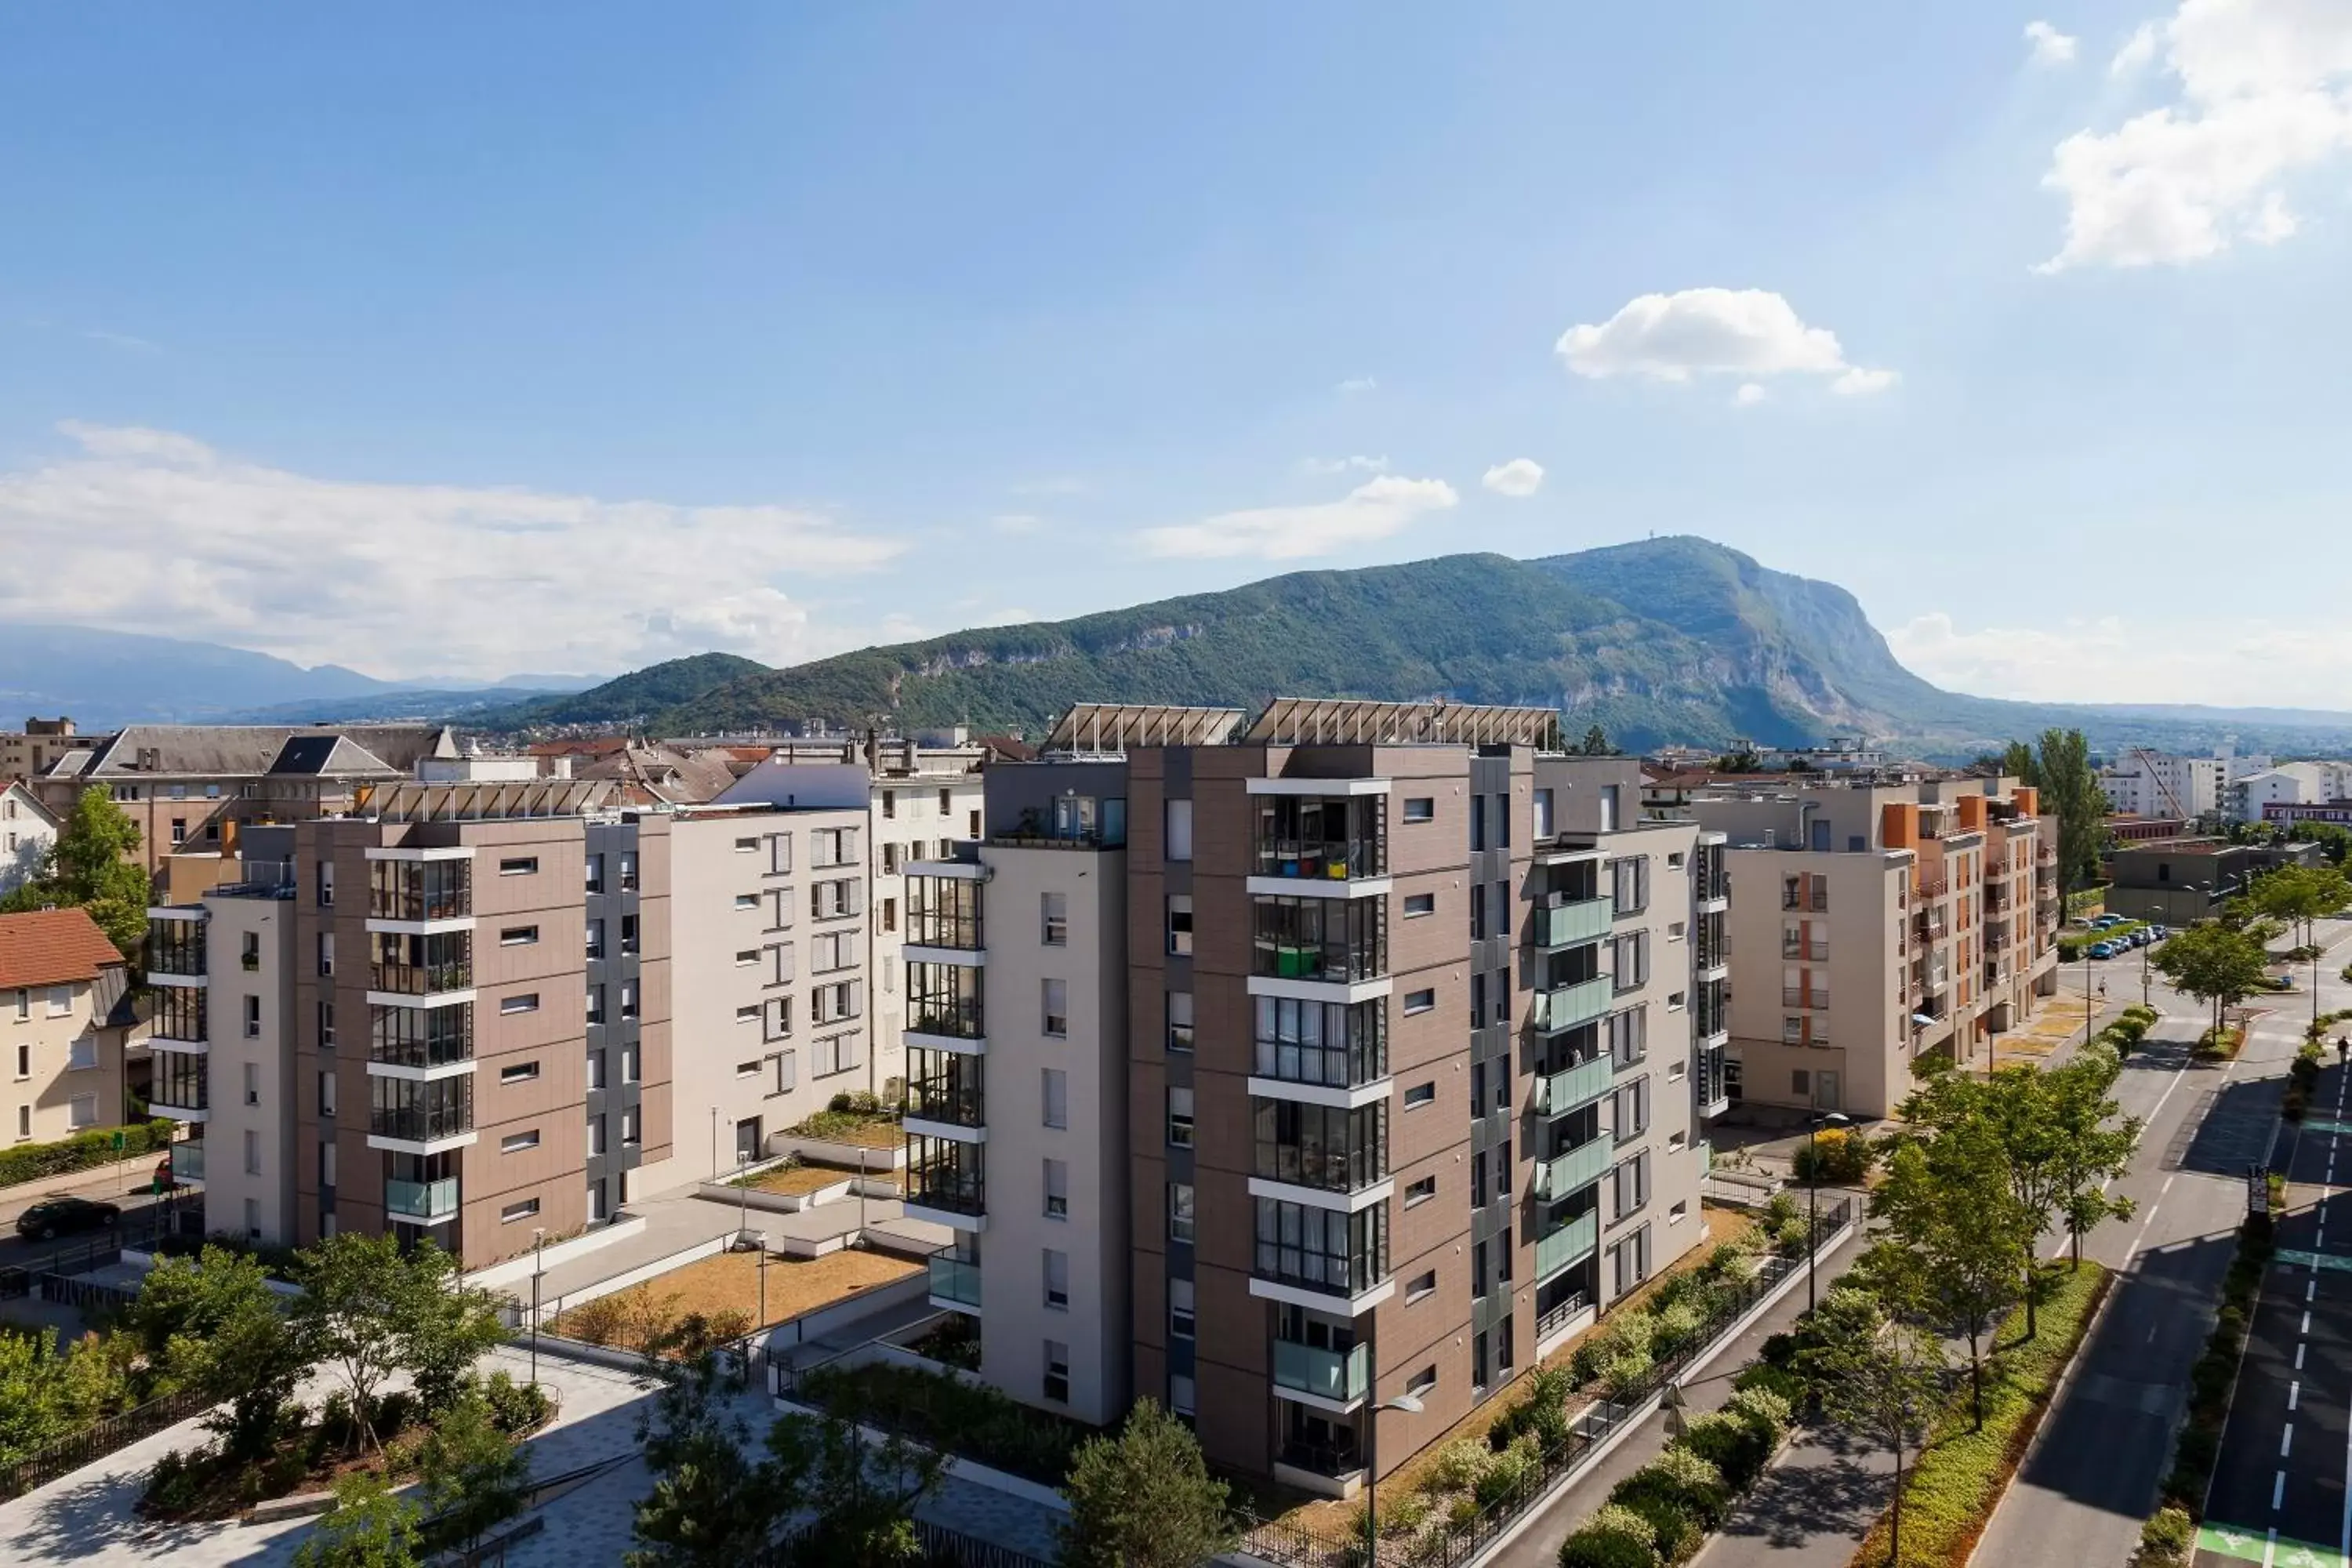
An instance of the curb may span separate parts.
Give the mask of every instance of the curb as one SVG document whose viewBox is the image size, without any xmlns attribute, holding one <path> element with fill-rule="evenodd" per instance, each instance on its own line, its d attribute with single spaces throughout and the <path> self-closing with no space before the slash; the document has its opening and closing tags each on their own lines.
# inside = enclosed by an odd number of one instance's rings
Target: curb
<svg viewBox="0 0 2352 1568">
<path fill-rule="evenodd" d="M 2084 1324 L 2065 1369 L 2034 1417 L 2034 1428 L 1988 1510 L 1964 1563 L 1964 1568 L 1973 1568 L 1987 1532 L 2020 1475 L 2032 1460 L 2052 1426 L 2051 1416 L 2066 1395 L 2079 1373 L 2087 1350 L 2126 1278 L 2122 1270 L 2110 1268 L 2100 1290 L 2100 1300 L 2090 1319 Z"/>
</svg>

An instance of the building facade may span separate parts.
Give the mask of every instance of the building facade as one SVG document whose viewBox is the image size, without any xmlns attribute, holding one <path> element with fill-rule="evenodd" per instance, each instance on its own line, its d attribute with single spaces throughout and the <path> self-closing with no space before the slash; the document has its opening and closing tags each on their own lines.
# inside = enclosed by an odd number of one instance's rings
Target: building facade
<svg viewBox="0 0 2352 1568">
<path fill-rule="evenodd" d="M 0 1037 L 8 1065 L 5 1123 L 10 1142 L 49 1142 L 89 1129 L 121 1125 L 123 1119 L 123 1062 L 128 969 L 121 954 L 85 911 L 76 907 L 0 915 Z"/>
<path fill-rule="evenodd" d="M 10 780 L 0 784 L 0 895 L 12 890 L 38 873 L 58 833 L 58 822 L 19 781 Z"/>
</svg>

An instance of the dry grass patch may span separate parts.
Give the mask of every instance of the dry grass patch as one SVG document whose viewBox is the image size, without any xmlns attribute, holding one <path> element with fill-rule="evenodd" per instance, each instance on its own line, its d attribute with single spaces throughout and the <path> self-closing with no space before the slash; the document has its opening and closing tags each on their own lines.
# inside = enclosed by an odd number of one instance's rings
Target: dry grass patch
<svg viewBox="0 0 2352 1568">
<path fill-rule="evenodd" d="M 845 1249 L 814 1259 L 767 1258 L 763 1318 L 759 1254 L 729 1252 L 698 1261 L 648 1281 L 565 1310 L 550 1324 L 553 1333 L 591 1343 L 638 1350 L 686 1318 L 698 1315 L 709 1323 L 739 1325 L 738 1332 L 773 1324 L 923 1271 L 921 1264 L 879 1253 Z"/>
<path fill-rule="evenodd" d="M 803 1195 L 832 1186 L 857 1179 L 855 1172 L 830 1167 L 811 1165 L 790 1165 L 775 1167 L 743 1179 L 741 1184 L 756 1190 L 785 1195 Z"/>
</svg>

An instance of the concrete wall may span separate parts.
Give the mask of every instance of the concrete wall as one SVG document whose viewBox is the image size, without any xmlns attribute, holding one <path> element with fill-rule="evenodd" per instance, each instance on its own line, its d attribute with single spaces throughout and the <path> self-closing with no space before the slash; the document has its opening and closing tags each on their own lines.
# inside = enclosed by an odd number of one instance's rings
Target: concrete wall
<svg viewBox="0 0 2352 1568">
<path fill-rule="evenodd" d="M 206 900 L 210 1119 L 198 1131 L 205 1144 L 205 1229 L 278 1246 L 291 1244 L 295 1236 L 295 1110 L 302 1088 L 296 1077 L 290 1012 L 297 952 L 295 906 L 290 900 L 215 896 Z M 257 939 L 260 967 L 244 971 L 241 955 L 247 932 Z M 243 1019 L 248 994 L 259 1002 L 258 1033 L 246 1035 Z"/>
</svg>

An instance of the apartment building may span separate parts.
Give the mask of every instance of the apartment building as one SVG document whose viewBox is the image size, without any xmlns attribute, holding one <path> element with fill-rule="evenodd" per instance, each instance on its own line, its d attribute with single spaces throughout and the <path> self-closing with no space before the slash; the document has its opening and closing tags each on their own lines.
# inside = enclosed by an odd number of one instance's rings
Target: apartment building
<svg viewBox="0 0 2352 1568">
<path fill-rule="evenodd" d="M 1193 1419 L 1212 1461 L 1339 1496 L 1402 1462 L 1696 1239 L 1703 1102 L 1720 1008 L 1721 963 L 1698 970 L 1697 914 L 1721 915 L 1719 867 L 1711 903 L 1694 899 L 1709 867 L 1696 824 L 1642 821 L 1638 763 L 1560 756 L 1556 713 L 1436 705 L 1276 702 L 1238 742 L 1209 725 L 1188 744 L 1126 744 L 1134 1386 Z M 1074 713 L 1056 739 L 1098 717 Z"/>
<path fill-rule="evenodd" d="M 0 1043 L 8 1067 L 5 1126 L 13 1142 L 54 1141 L 85 1129 L 121 1124 L 123 1112 L 123 1039 L 129 1023 L 127 964 L 86 911 L 74 908 L 0 915 Z"/>
<path fill-rule="evenodd" d="M 0 895 L 12 890 L 37 874 L 48 851 L 54 844 L 59 823 L 20 781 L 11 780 L 0 784 Z"/>
<path fill-rule="evenodd" d="M 1124 839 L 1125 768 L 1115 761 L 1003 766 L 987 773 L 984 835 L 954 843 L 955 858 L 904 862 L 908 1070 L 903 1100 L 909 1152 L 908 1213 L 950 1227 L 956 1242 L 932 1263 L 932 1302 L 979 1320 L 983 1377 L 1017 1398 L 1098 1425 L 1115 1424 L 1130 1403 L 1128 932 Z"/>
<path fill-rule="evenodd" d="M 1698 824 L 1726 838 L 1731 880 L 1744 890 L 1729 908 L 1731 973 L 1727 1097 L 1744 1103 L 1875 1118 L 1889 1115 L 1913 1084 L 1912 1062 L 1929 1051 L 1982 1065 L 1991 1036 L 2021 1024 L 2038 997 L 2053 992 L 2061 902 L 2056 879 L 2056 819 L 2039 817 L 2036 792 L 2007 778 L 1942 778 L 1895 785 L 1828 784 L 1695 798 L 1685 807 Z"/>
<path fill-rule="evenodd" d="M 423 758 L 456 759 L 459 754 L 450 731 L 436 725 L 382 725 L 341 727 L 132 725 L 86 750 L 61 750 L 26 784 L 52 815 L 63 818 L 85 788 L 103 787 L 141 828 L 140 861 L 152 873 L 177 850 L 231 850 L 239 824 L 288 822 L 367 808 L 371 795 L 411 777 Z"/>
<path fill-rule="evenodd" d="M 2142 816 L 2197 818 L 2221 810 L 2227 802 L 2230 763 L 2227 758 L 2187 756 L 2136 747 L 2117 758 L 2099 774 L 2099 783 L 2113 812 Z"/>
<path fill-rule="evenodd" d="M 103 734 L 82 734 L 70 716 L 48 721 L 35 717 L 27 719 L 23 731 L 0 731 L 0 780 L 31 777 L 45 771 L 53 760 L 69 752 L 93 750 L 109 739 Z"/>
</svg>

